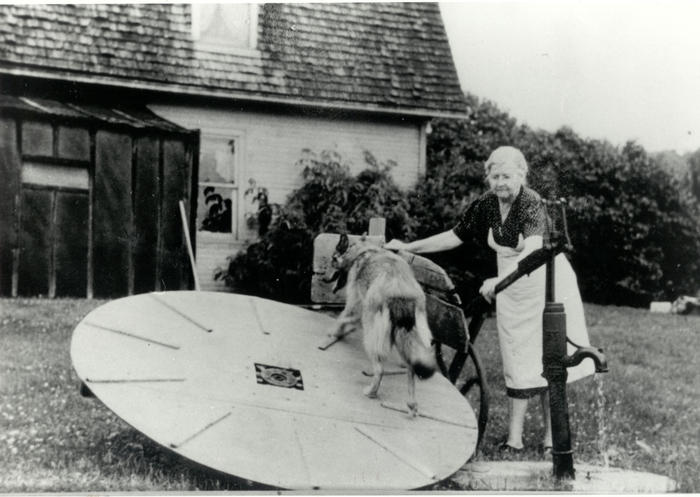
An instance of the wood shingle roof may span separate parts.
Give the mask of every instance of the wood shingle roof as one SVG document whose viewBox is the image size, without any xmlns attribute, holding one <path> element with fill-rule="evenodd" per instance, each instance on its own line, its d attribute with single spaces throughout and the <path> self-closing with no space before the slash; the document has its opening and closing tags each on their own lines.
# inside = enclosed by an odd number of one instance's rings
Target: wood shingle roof
<svg viewBox="0 0 700 497">
<path fill-rule="evenodd" d="M 372 3 L 263 4 L 259 8 L 257 50 L 247 52 L 221 53 L 200 51 L 191 39 L 191 8 L 189 4 L 20 4 L 0 5 L 0 72 L 153 89 L 162 91 L 303 104 L 425 115 L 463 114 L 465 104 L 437 3 Z"/>
</svg>

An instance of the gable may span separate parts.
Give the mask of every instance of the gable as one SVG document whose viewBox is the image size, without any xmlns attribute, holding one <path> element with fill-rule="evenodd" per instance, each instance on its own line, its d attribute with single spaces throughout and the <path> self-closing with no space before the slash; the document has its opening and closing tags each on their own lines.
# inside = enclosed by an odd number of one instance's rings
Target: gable
<svg viewBox="0 0 700 497">
<path fill-rule="evenodd" d="M 259 4 L 256 46 L 248 51 L 210 51 L 195 42 L 192 35 L 192 10 L 189 4 L 50 4 L 0 5 L 0 73 L 125 86 L 178 93 L 195 94 L 241 99 L 423 115 L 463 114 L 465 104 L 437 3 L 376 3 Z"/>
</svg>

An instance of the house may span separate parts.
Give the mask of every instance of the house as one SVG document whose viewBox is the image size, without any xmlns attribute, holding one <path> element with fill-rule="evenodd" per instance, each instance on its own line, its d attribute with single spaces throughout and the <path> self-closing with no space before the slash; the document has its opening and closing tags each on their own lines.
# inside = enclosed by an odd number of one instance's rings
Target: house
<svg viewBox="0 0 700 497">
<path fill-rule="evenodd" d="M 109 296 L 192 285 L 177 203 L 185 199 L 202 289 L 219 289 L 212 272 L 254 235 L 245 220 L 256 207 L 244 193 L 250 185 L 267 188 L 272 202 L 281 202 L 302 181 L 295 165 L 304 150 L 336 150 L 356 173 L 365 167 L 364 151 L 372 153 L 380 161 L 395 161 L 394 175 L 399 184 L 408 188 L 425 168 L 426 127 L 431 117 L 463 117 L 465 104 L 437 3 L 371 3 L 259 4 L 0 4 L 0 174 L 4 177 L 0 193 L 0 294 L 27 294 Z M 67 222 L 77 215 L 81 223 Z"/>
</svg>

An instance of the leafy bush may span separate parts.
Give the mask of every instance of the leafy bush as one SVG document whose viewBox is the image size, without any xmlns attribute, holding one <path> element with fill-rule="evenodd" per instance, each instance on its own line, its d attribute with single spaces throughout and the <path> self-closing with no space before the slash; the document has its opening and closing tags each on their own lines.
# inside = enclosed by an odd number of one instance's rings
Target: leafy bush
<svg viewBox="0 0 700 497">
<path fill-rule="evenodd" d="M 301 171 L 303 185 L 291 193 L 284 205 L 279 208 L 267 231 L 261 234 L 260 239 L 249 245 L 246 250 L 233 258 L 226 269 L 216 276 L 226 281 L 227 285 L 241 292 L 262 296 L 285 302 L 296 303 L 308 301 L 312 271 L 313 239 L 323 232 L 344 232 L 357 234 L 366 233 L 370 217 L 385 217 L 387 237 L 412 237 L 414 222 L 408 217 L 408 200 L 389 175 L 393 164 L 381 164 L 369 153 L 365 153 L 367 168 L 355 176 L 351 175 L 348 166 L 336 152 L 324 151 L 319 156 L 306 149 L 297 164 Z"/>
<path fill-rule="evenodd" d="M 677 183 L 649 157 L 642 147 L 630 142 L 614 154 L 608 149 L 606 161 L 592 160 L 601 155 L 592 152 L 584 163 L 583 156 L 568 172 L 567 177 L 570 183 L 562 194 L 572 199 L 570 214 L 573 241 L 577 249 L 573 256 L 574 263 L 582 274 L 582 292 L 589 301 L 644 306 L 654 299 L 673 299 L 683 293 L 695 293 L 700 282 L 700 227 L 691 214 L 690 205 L 684 202 Z"/>
</svg>

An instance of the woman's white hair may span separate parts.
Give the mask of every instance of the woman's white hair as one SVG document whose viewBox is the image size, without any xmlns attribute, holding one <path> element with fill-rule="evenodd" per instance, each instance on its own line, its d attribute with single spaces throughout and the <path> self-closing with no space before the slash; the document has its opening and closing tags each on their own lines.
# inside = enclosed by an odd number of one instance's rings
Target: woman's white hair
<svg viewBox="0 0 700 497">
<path fill-rule="evenodd" d="M 490 173 L 491 168 L 495 165 L 509 163 L 515 166 L 522 174 L 523 178 L 526 178 L 528 171 L 528 165 L 524 156 L 520 150 L 511 146 L 502 146 L 495 149 L 484 164 L 486 176 Z"/>
</svg>

